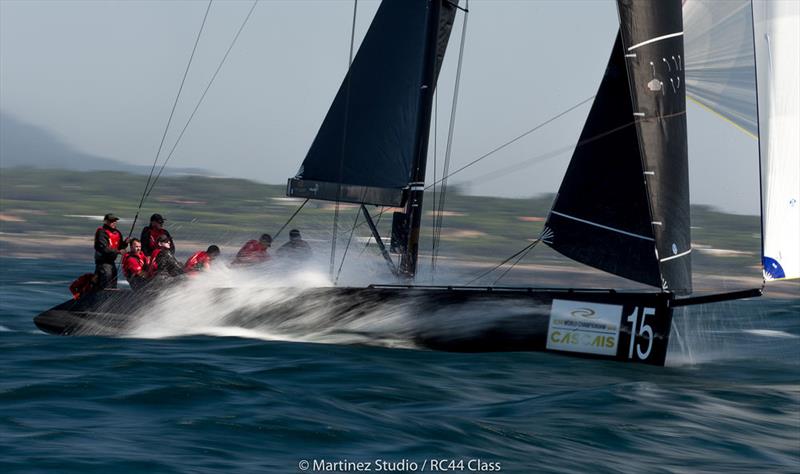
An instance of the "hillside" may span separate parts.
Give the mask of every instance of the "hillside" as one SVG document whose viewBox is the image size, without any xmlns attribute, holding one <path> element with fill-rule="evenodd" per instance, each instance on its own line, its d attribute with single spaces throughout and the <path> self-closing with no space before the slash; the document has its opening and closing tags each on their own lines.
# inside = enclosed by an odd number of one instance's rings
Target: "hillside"
<svg viewBox="0 0 800 474">
<path fill-rule="evenodd" d="M 80 171 L 112 170 L 143 174 L 150 172 L 150 166 L 131 165 L 117 160 L 93 155 L 76 150 L 62 140 L 55 134 L 41 127 L 23 121 L 5 112 L 0 111 L 0 166 L 7 168 L 19 167 L 45 169 L 66 169 Z M 193 174 L 210 174 L 202 170 L 193 168 L 166 168 L 164 172 L 167 175 L 192 173 Z"/>
<path fill-rule="evenodd" d="M 127 234 L 146 180 L 144 176 L 118 172 L 72 172 L 56 170 L 3 169 L 0 178 L 0 249 L 6 255 L 33 251 L 22 237 L 36 237 L 48 240 L 47 253 L 70 241 L 59 236 L 89 240 L 103 213 L 114 212 L 123 218 L 120 227 Z M 263 232 L 276 233 L 302 201 L 284 198 L 284 186 L 263 184 L 240 179 L 183 176 L 162 178 L 145 204 L 136 228 L 136 235 L 152 212 L 166 215 L 169 228 L 177 241 L 192 241 L 195 246 L 212 242 L 233 248 Z M 451 190 L 448 195 L 440 255 L 446 260 L 490 264 L 499 262 L 523 247 L 539 234 L 553 196 L 522 199 L 470 196 Z M 732 277 L 757 275 L 760 227 L 758 217 L 723 214 L 704 206 L 692 206 L 693 260 L 695 271 Z M 290 225 L 301 229 L 324 254 L 328 252 L 334 211 L 332 203 L 311 201 Z M 523 263 L 580 268 L 542 244 Z M 343 246 L 350 232 L 356 207 L 343 205 L 338 231 Z M 378 218 L 381 235 L 389 236 L 392 215 L 388 212 Z M 430 251 L 430 227 L 429 223 L 423 230 L 421 249 L 426 256 Z M 369 237 L 368 227 L 362 225 L 356 228 L 355 237 Z M 80 254 L 90 256 L 89 241 Z M 431 206 L 433 196 L 426 196 L 426 205 Z M 381 210 L 376 208 L 371 212 L 376 216 Z"/>
</svg>

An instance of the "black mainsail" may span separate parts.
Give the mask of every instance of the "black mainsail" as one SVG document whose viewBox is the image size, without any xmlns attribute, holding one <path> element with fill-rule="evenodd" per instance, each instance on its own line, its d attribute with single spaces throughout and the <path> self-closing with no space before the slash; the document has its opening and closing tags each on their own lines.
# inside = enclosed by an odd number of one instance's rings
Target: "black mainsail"
<svg viewBox="0 0 800 474">
<path fill-rule="evenodd" d="M 417 179 L 420 164 L 424 174 L 431 96 L 445 51 L 456 12 L 455 2 L 439 0 L 383 0 L 297 175 L 288 181 L 287 196 L 389 206 L 402 206 L 407 199 L 409 184 Z"/>
<path fill-rule="evenodd" d="M 601 86 L 546 224 L 543 240 L 554 249 L 575 260 L 626 278 L 677 293 L 691 293 L 691 253 L 687 141 L 681 4 L 680 0 L 649 2 L 618 0 L 620 31 Z"/>
</svg>

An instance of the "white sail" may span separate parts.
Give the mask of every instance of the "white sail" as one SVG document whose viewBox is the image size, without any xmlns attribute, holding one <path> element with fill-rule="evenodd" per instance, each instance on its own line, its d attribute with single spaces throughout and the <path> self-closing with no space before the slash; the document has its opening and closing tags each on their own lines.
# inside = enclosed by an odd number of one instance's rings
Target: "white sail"
<svg viewBox="0 0 800 474">
<path fill-rule="evenodd" d="M 691 100 L 725 119 L 754 138 L 758 135 L 752 13 L 750 0 L 729 0 L 721 1 L 699 0 L 685 0 L 683 6 L 686 80 L 687 86 L 687 95 Z"/>
<path fill-rule="evenodd" d="M 758 94 L 758 106 L 762 183 L 762 235 L 764 274 L 766 279 L 800 278 L 800 2 L 796 0 L 755 0 L 752 5 Z"/>
</svg>

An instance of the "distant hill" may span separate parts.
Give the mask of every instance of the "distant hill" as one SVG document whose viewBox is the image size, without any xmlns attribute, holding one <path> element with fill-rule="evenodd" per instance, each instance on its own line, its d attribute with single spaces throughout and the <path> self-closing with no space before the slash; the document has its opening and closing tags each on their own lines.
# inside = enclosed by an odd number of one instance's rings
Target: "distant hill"
<svg viewBox="0 0 800 474">
<path fill-rule="evenodd" d="M 149 174 L 150 166 L 133 165 L 112 159 L 84 153 L 76 150 L 49 131 L 40 127 L 23 121 L 5 112 L 0 111 L 0 167 L 7 168 L 23 167 L 49 169 L 60 169 L 76 171 L 119 171 L 137 174 Z M 170 175 L 189 174 L 212 175 L 208 171 L 192 168 L 166 168 L 163 174 Z"/>
<path fill-rule="evenodd" d="M 146 179 L 141 175 L 105 171 L 85 172 L 54 170 L 27 171 L 23 169 L 5 169 L 0 175 L 0 255 L 25 254 L 13 243 L 24 236 L 62 236 L 89 239 L 104 212 L 113 212 L 120 216 L 126 232 L 130 229 Z M 170 230 L 176 239 L 238 247 L 241 243 L 265 232 L 276 233 L 303 203 L 302 199 L 285 198 L 286 186 L 264 184 L 242 179 L 195 176 L 176 176 L 161 178 L 141 210 L 141 217 L 157 212 L 166 216 Z M 541 234 L 554 195 L 518 199 L 465 195 L 454 190 L 447 195 L 447 210 L 441 234 L 440 257 L 462 261 L 497 263 Z M 693 267 L 701 273 L 730 276 L 759 275 L 760 217 L 725 214 L 705 206 L 693 205 L 692 212 Z M 291 221 L 291 228 L 298 228 L 323 251 L 330 246 L 331 230 L 336 206 L 331 202 L 309 201 Z M 352 227 L 358 206 L 342 204 L 339 221 L 342 243 L 352 231 L 355 239 L 367 238 L 371 234 L 362 220 Z M 538 246 L 532 262 L 562 266 L 577 265 L 545 246 Z M 392 210 L 369 206 L 382 236 L 391 236 Z M 419 248 L 430 253 L 432 232 L 430 211 L 433 200 L 429 194 L 424 201 L 428 205 Z M 53 241 L 34 250 L 48 254 L 58 242 Z M 356 255 L 366 251 L 360 243 L 351 249 Z M 144 225 L 140 217 L 136 232 Z"/>
</svg>

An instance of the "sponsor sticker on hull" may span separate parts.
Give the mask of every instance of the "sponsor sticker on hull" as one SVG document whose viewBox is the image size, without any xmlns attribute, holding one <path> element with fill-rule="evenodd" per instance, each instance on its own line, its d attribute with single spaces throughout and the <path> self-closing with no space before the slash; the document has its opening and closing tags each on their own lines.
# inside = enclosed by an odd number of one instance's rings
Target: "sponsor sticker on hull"
<svg viewBox="0 0 800 474">
<path fill-rule="evenodd" d="M 554 299 L 551 306 L 546 349 L 574 352 L 613 356 L 617 353 L 623 306 Z"/>
</svg>

